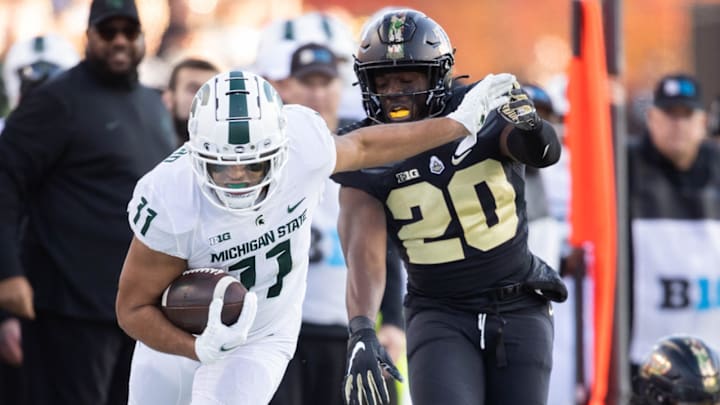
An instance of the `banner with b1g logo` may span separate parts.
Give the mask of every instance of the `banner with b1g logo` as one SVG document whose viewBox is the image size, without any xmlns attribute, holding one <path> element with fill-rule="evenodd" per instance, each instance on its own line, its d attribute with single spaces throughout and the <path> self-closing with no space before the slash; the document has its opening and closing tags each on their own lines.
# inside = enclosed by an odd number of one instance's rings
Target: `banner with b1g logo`
<svg viewBox="0 0 720 405">
<path fill-rule="evenodd" d="M 633 251 L 634 257 L 634 312 L 633 332 L 630 357 L 633 363 L 641 363 L 651 350 L 653 345 L 658 339 L 673 334 L 687 334 L 701 338 L 712 347 L 720 349 L 720 220 L 637 219 L 632 222 Z"/>
</svg>

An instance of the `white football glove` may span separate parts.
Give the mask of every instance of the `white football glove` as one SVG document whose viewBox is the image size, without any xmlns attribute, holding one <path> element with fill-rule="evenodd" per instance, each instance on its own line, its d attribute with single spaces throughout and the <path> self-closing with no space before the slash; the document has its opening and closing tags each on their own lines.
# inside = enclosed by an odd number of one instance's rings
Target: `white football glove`
<svg viewBox="0 0 720 405">
<path fill-rule="evenodd" d="M 197 336 L 195 342 L 195 351 L 198 358 L 201 362 L 205 364 L 214 362 L 225 357 L 235 349 L 245 343 L 249 331 L 255 319 L 257 311 L 257 295 L 253 292 L 247 292 L 245 296 L 242 310 L 237 322 L 230 326 L 224 325 L 221 320 L 221 313 L 223 306 L 223 298 L 216 298 L 211 302 L 208 313 L 208 323 L 203 333 Z"/>
<path fill-rule="evenodd" d="M 450 113 L 447 117 L 452 119 L 462 124 L 468 131 L 470 136 L 475 136 L 480 130 L 484 124 L 487 117 L 490 112 L 510 101 L 509 93 L 512 89 L 516 79 L 514 75 L 505 73 L 495 75 L 490 73 L 466 93 L 461 103 L 454 112 Z"/>
</svg>

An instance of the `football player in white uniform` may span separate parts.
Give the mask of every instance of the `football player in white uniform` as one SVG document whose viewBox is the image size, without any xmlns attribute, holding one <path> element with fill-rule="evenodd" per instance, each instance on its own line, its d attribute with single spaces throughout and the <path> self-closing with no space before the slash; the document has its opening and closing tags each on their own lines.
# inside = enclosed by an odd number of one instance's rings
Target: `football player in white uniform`
<svg viewBox="0 0 720 405">
<path fill-rule="evenodd" d="M 266 404 L 271 398 L 294 351 L 300 324 L 311 237 L 310 223 L 328 177 L 335 172 L 371 167 L 402 159 L 480 130 L 489 111 L 505 103 L 515 78 L 508 74 L 490 75 L 472 90 L 453 114 L 444 118 L 363 128 L 341 137 L 332 135 L 320 115 L 296 104 L 283 106 L 275 89 L 262 78 L 249 72 L 235 71 L 217 75 L 203 85 L 192 103 L 189 124 L 189 141 L 139 181 L 127 211 L 134 235 L 119 282 L 117 313 L 120 326 L 138 341 L 133 360 L 130 383 L 130 404 Z M 186 269 L 201 267 L 223 268 L 236 277 L 249 289 L 241 316 L 235 325 L 225 326 L 220 322 L 221 297 L 211 303 L 206 329 L 197 337 L 175 327 L 164 317 L 157 304 L 164 289 Z"/>
</svg>

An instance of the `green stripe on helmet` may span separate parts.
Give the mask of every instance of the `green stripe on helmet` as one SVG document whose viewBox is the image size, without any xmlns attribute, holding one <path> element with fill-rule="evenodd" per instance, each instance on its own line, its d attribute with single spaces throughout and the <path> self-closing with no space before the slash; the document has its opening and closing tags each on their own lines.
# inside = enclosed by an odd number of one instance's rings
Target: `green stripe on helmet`
<svg viewBox="0 0 720 405">
<path fill-rule="evenodd" d="M 33 43 L 33 51 L 37 53 L 41 53 L 45 51 L 45 38 L 42 36 L 38 36 L 34 38 Z"/>
<path fill-rule="evenodd" d="M 295 38 L 294 25 L 292 20 L 288 20 L 285 22 L 284 29 L 284 39 L 287 40 L 294 40 Z"/>
<path fill-rule="evenodd" d="M 231 94 L 228 95 L 229 99 L 229 118 L 233 119 L 242 118 L 248 118 L 248 113 L 247 94 L 239 93 L 233 93 L 233 91 L 242 91 L 246 90 L 244 75 L 242 71 L 233 71 L 229 73 L 229 89 Z M 245 144 L 250 141 L 249 126 L 249 121 L 230 121 L 228 127 L 229 127 L 228 140 L 228 144 Z"/>
<path fill-rule="evenodd" d="M 235 91 L 245 91 L 246 87 L 243 72 L 239 71 L 233 71 L 229 73 L 230 80 L 229 81 L 229 89 L 231 94 L 229 94 L 229 118 L 236 118 L 240 117 L 244 118 L 248 117 L 247 98 L 247 94 L 239 93 L 232 93 Z"/>
<path fill-rule="evenodd" d="M 249 121 L 233 121 L 229 123 L 229 144 L 233 144 L 237 145 L 249 143 L 250 139 L 249 126 Z"/>
</svg>

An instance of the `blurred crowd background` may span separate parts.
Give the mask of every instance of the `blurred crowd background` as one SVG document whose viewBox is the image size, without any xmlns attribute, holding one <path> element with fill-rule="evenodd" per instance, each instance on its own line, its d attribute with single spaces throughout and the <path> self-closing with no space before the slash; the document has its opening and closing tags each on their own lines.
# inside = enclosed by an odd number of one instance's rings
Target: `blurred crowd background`
<svg viewBox="0 0 720 405">
<path fill-rule="evenodd" d="M 172 63 L 185 56 L 196 56 L 211 60 L 224 67 L 246 67 L 254 62 L 262 28 L 273 21 L 317 10 L 340 17 L 357 39 L 365 19 L 381 8 L 392 5 L 409 6 L 423 11 L 445 27 L 456 49 L 456 74 L 469 74 L 475 81 L 489 72 L 510 71 L 527 82 L 537 83 L 553 91 L 562 91 L 563 77 L 571 56 L 571 2 L 567 0 L 545 0 L 537 2 L 522 0 L 459 0 L 447 1 L 413 0 L 395 4 L 380 0 L 137 0 L 147 41 L 147 55 L 141 67 L 141 81 L 156 87 L 165 86 Z M 665 73 L 679 71 L 695 73 L 705 89 L 704 97 L 707 104 L 720 93 L 720 78 L 715 74 L 720 68 L 720 53 L 716 52 L 716 38 L 720 37 L 720 0 L 635 0 L 621 3 L 620 18 L 617 29 L 623 54 L 619 90 L 613 95 L 627 100 L 631 133 L 636 122 L 642 122 L 643 107 L 651 102 L 653 85 Z M 0 0 L 0 56 L 4 56 L 9 46 L 17 40 L 48 32 L 56 32 L 71 40 L 79 52 L 84 48 L 84 33 L 90 0 Z M 0 101 L 0 111 L 5 112 L 5 103 Z"/>
</svg>

